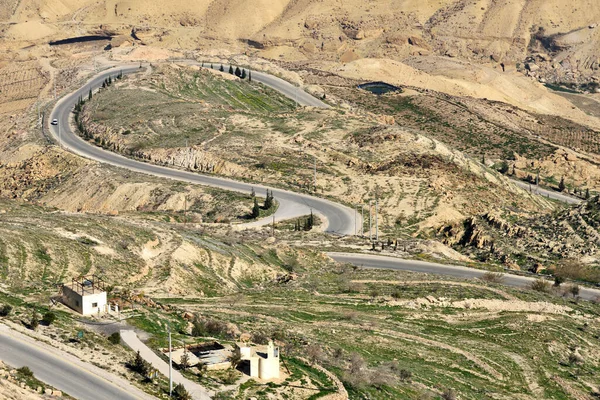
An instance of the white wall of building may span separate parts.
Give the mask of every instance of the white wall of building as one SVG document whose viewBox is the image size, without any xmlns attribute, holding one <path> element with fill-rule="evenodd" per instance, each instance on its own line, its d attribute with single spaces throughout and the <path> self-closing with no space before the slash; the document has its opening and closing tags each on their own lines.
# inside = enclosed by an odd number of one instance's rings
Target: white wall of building
<svg viewBox="0 0 600 400">
<path fill-rule="evenodd" d="M 83 296 L 82 303 L 82 315 L 89 315 L 98 314 L 98 312 L 102 313 L 106 312 L 107 300 L 107 296 L 106 292 L 102 292 L 95 294 L 87 294 Z"/>
</svg>

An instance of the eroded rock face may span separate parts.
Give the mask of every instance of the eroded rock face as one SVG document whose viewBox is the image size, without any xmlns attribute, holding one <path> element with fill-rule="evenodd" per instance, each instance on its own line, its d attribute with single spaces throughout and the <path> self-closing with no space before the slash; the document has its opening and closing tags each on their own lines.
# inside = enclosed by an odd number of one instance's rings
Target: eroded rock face
<svg viewBox="0 0 600 400">
<path fill-rule="evenodd" d="M 437 235 L 446 244 L 472 257 L 500 262 L 509 268 L 526 268 L 534 272 L 539 271 L 554 263 L 558 259 L 573 259 L 582 260 L 586 263 L 596 263 L 600 258 L 600 197 L 594 197 L 576 207 L 552 214 L 510 215 L 518 222 L 510 222 L 495 212 L 489 212 L 480 216 L 472 216 L 458 223 L 443 226 L 437 230 Z"/>
</svg>

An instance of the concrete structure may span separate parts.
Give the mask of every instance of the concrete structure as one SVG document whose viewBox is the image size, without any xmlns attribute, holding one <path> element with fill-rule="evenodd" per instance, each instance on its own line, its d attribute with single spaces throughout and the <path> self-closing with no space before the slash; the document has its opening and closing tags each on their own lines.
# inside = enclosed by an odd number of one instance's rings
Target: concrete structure
<svg viewBox="0 0 600 400">
<path fill-rule="evenodd" d="M 71 284 L 63 284 L 61 290 L 61 299 L 64 304 L 83 315 L 92 315 L 107 312 L 107 296 L 104 283 L 101 279 L 94 275 L 87 277 L 81 277 L 77 279 L 72 279 Z"/>
<path fill-rule="evenodd" d="M 207 370 L 224 370 L 231 367 L 230 357 L 233 352 L 233 347 L 227 344 L 223 345 L 216 341 L 213 342 L 191 345 L 186 346 L 188 355 L 188 365 L 191 367 L 195 366 L 201 363 L 205 365 Z M 184 352 L 184 348 L 177 348 L 172 350 L 172 357 L 173 363 L 179 365 Z M 168 357 L 168 348 L 160 350 Z"/>
<path fill-rule="evenodd" d="M 245 344 L 237 344 L 236 351 L 239 352 L 241 360 L 250 362 L 250 376 L 264 380 L 275 379 L 279 378 L 279 348 L 274 346 L 273 341 L 269 341 L 268 346 L 258 346 L 252 347 Z"/>
</svg>

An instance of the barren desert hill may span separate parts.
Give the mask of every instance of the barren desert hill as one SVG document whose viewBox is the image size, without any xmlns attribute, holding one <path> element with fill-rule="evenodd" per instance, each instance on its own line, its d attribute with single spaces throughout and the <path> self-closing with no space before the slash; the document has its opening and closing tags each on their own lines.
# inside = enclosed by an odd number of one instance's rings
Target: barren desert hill
<svg viewBox="0 0 600 400">
<path fill-rule="evenodd" d="M 477 0 L 375 1 L 291 0 L 260 1 L 204 0 L 166 0 L 159 2 L 132 0 L 77 1 L 73 0 L 0 0 L 0 47 L 8 51 L 22 49 L 44 49 L 47 41 L 100 33 L 121 36 L 112 44 L 141 45 L 179 50 L 205 50 L 253 54 L 264 58 L 305 63 L 315 68 L 361 79 L 386 78 L 397 84 L 407 84 L 454 95 L 493 99 L 544 114 L 557 114 L 591 126 L 600 126 L 597 121 L 572 108 L 571 104 L 542 87 L 543 82 L 580 84 L 593 93 L 600 81 L 599 63 L 600 37 L 600 7 L 592 0 L 567 1 L 563 0 Z"/>
<path fill-rule="evenodd" d="M 304 53 L 319 53 L 320 58 L 326 53 L 338 54 L 342 50 L 354 50 L 362 57 L 378 57 L 401 58 L 411 54 L 428 53 L 488 61 L 491 57 L 513 63 L 525 60 L 533 33 L 542 28 L 544 38 L 552 38 L 561 51 L 571 50 L 572 61 L 590 67 L 597 60 L 598 34 L 585 31 L 600 21 L 600 8 L 594 0 L 578 0 L 574 2 L 563 0 L 507 0 L 503 1 L 487 0 L 468 1 L 464 0 L 403 0 L 399 1 L 379 0 L 367 2 L 352 0 L 339 1 L 295 0 L 256 1 L 208 0 L 167 0 L 159 2 L 136 0 L 106 0 L 99 2 L 88 0 L 2 0 L 0 19 L 15 24 L 8 29 L 7 36 L 19 29 L 18 25 L 38 20 L 44 25 L 53 25 L 60 37 L 68 32 L 79 33 L 100 24 L 114 28 L 146 28 L 153 31 L 155 37 L 146 39 L 150 42 L 170 34 L 180 36 L 180 46 L 192 45 L 189 39 L 215 38 L 225 40 L 250 39 L 262 47 L 283 44 L 303 47 Z M 191 28 L 184 33 L 178 29 L 183 27 Z M 36 28 L 27 33 L 37 36 Z"/>
</svg>

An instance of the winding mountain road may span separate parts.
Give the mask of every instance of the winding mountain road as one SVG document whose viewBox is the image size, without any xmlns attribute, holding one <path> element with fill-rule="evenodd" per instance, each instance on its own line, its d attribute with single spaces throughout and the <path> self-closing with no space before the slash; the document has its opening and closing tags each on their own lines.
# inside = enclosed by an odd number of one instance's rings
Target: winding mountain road
<svg viewBox="0 0 600 400">
<path fill-rule="evenodd" d="M 61 146 L 81 156 L 132 171 L 180 181 L 209 186 L 249 194 L 253 187 L 258 194 L 266 193 L 267 188 L 271 190 L 279 206 L 274 216 L 276 222 L 295 218 L 309 214 L 311 210 L 322 218 L 325 232 L 341 235 L 354 235 L 356 227 L 363 223 L 353 209 L 325 199 L 261 185 L 245 183 L 215 176 L 203 175 L 186 171 L 174 169 L 137 161 L 103 149 L 85 141 L 74 132 L 70 123 L 70 116 L 75 105 L 80 97 L 87 98 L 90 89 L 94 90 L 100 87 L 106 78 L 117 75 L 121 70 L 125 74 L 140 72 L 139 64 L 118 66 L 98 74 L 88 81 L 84 86 L 59 100 L 50 114 L 50 120 L 57 119 L 58 125 L 49 125 L 51 133 Z M 264 83 L 287 96 L 296 99 L 299 104 L 318 107 L 327 107 L 325 104 L 281 79 L 257 72 L 252 72 L 253 80 Z M 268 225 L 274 218 L 270 217 L 244 226 Z"/>
<path fill-rule="evenodd" d="M 394 257 L 382 256 L 358 253 L 346 253 L 332 252 L 326 254 L 331 258 L 337 262 L 351 264 L 359 267 L 398 270 L 449 276 L 456 278 L 469 279 L 475 279 L 480 278 L 488 271 L 461 266 L 440 264 L 436 263 L 413 260 L 407 260 Z M 509 274 L 504 274 L 502 283 L 508 286 L 519 287 L 527 287 L 539 277 L 531 277 Z M 594 301 L 600 297 L 600 290 L 584 287 L 580 287 L 579 297 L 586 300 Z"/>
</svg>

